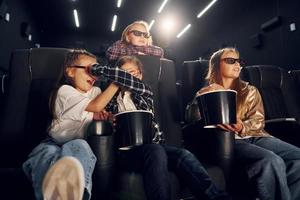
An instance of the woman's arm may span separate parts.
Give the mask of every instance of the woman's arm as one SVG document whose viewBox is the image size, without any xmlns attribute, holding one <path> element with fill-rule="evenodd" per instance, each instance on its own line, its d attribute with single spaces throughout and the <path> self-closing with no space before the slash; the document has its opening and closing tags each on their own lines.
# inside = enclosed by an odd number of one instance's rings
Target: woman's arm
<svg viewBox="0 0 300 200">
<path fill-rule="evenodd" d="M 157 46 L 151 45 L 147 46 L 134 46 L 135 49 L 141 54 L 141 53 L 145 55 L 149 55 L 161 57 L 161 58 L 164 57 L 164 52 L 162 48 Z"/>
<path fill-rule="evenodd" d="M 120 40 L 119 40 L 114 43 L 113 44 L 113 45 L 108 48 L 106 52 L 106 56 L 108 59 L 108 60 L 112 61 L 116 60 L 122 56 L 127 55 L 128 55 L 127 49 L 127 45 L 125 44 Z"/>
<path fill-rule="evenodd" d="M 242 118 L 242 123 L 243 127 L 239 134 L 239 135 L 244 136 L 254 136 L 259 134 L 262 132 L 264 132 L 265 120 L 264 110 L 263 103 L 261 96 L 258 90 L 258 89 L 253 86 L 251 86 L 250 90 L 249 88 L 249 93 L 246 98 L 246 104 L 244 108 L 242 109 L 246 109 L 245 112 L 246 112 Z"/>
<path fill-rule="evenodd" d="M 196 98 L 194 98 L 192 102 L 188 103 L 187 107 L 186 105 L 185 114 L 185 120 L 187 123 L 191 123 L 197 121 L 201 119 L 201 117 L 198 105 Z"/>
</svg>

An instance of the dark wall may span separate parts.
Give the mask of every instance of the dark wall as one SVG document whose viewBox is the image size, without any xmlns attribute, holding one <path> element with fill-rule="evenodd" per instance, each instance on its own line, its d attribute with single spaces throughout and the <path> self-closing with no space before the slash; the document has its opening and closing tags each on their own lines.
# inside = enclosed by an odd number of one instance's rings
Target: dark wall
<svg viewBox="0 0 300 200">
<path fill-rule="evenodd" d="M 40 34 L 37 29 L 35 22 L 30 13 L 26 5 L 26 1 L 18 0 L 6 0 L 5 2 L 7 6 L 7 11 L 10 15 L 10 21 L 8 22 L 3 19 L 4 18 L 0 19 L 0 68 L 8 69 L 9 63 L 9 59 L 12 51 L 16 49 L 29 48 L 34 47 L 34 43 L 39 43 L 40 38 Z M 32 41 L 30 41 L 26 38 L 21 36 L 21 24 L 24 22 L 28 23 L 31 27 Z M 0 2 L 4 3 L 1 0 Z"/>
<path fill-rule="evenodd" d="M 100 55 L 104 54 L 107 49 L 114 41 L 115 40 L 109 40 L 109 39 L 94 35 L 90 35 L 74 32 L 75 33 L 70 33 L 66 35 L 57 34 L 53 33 L 49 34 L 43 34 L 43 39 L 42 46 L 53 47 L 75 48 L 83 48 L 97 55 Z"/>
<path fill-rule="evenodd" d="M 257 64 L 271 64 L 290 69 L 300 69 L 300 56 L 297 55 L 297 49 L 300 45 L 300 36 L 298 28 L 300 29 L 300 0 L 266 0 L 262 1 L 258 0 L 223 0 L 216 3 L 204 16 L 199 19 L 195 18 L 190 21 L 192 25 L 191 29 L 180 39 L 174 38 L 169 40 L 170 45 L 168 45 L 166 55 L 167 57 L 176 61 L 178 66 L 185 60 L 194 60 L 200 57 L 208 59 L 212 52 L 224 46 L 236 46 L 240 51 L 242 56 L 248 65 Z M 78 47 L 85 48 L 94 53 L 99 54 L 103 53 L 109 45 L 120 37 L 116 35 L 108 36 L 111 38 L 105 38 L 91 33 L 89 35 L 78 32 L 68 33 L 59 33 L 60 28 L 47 30 L 43 28 L 44 24 L 39 21 L 39 24 L 34 24 L 42 17 L 33 16 L 34 11 L 39 8 L 20 0 L 6 0 L 11 18 L 10 22 L 6 22 L 0 18 L 0 67 L 7 69 L 9 62 L 9 56 L 14 49 L 35 47 L 34 43 L 39 43 L 43 46 L 54 47 Z M 260 25 L 277 16 L 281 16 L 281 23 L 277 26 L 267 31 L 261 30 Z M 29 41 L 25 38 L 21 36 L 21 22 L 28 22 L 31 26 L 33 41 Z M 255 47 L 255 39 L 249 38 L 258 34 L 261 36 L 261 44 Z M 292 33 L 289 29 L 290 23 L 295 23 L 297 30 Z M 160 44 L 158 34 L 154 32 L 154 41 Z"/>
<path fill-rule="evenodd" d="M 191 29 L 182 39 L 172 45 L 173 50 L 178 62 L 181 63 L 185 60 L 194 60 L 200 57 L 208 59 L 212 52 L 225 46 L 234 46 L 239 49 L 242 57 L 246 60 L 246 64 L 250 65 L 255 64 L 271 64 L 280 66 L 289 69 L 300 69 L 300 57 L 298 54 L 298 49 L 300 46 L 300 1 L 296 0 L 267 0 L 261 1 L 245 0 L 241 1 L 237 0 L 228 0 L 224 1 L 218 1 L 207 14 L 193 23 Z M 261 24 L 277 16 L 281 16 L 281 23 L 277 26 L 265 31 L 261 29 Z M 249 37 L 260 34 L 261 40 L 260 45 L 256 46 L 257 39 Z M 291 32 L 289 28 L 290 23 L 295 23 L 298 30 Z M 202 27 L 196 32 L 193 26 Z"/>
</svg>

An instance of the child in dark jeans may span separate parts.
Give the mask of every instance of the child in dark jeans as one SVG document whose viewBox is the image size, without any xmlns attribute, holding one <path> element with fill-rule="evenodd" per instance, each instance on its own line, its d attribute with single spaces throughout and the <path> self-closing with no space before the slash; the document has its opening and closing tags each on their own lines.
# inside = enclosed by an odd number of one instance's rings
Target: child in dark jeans
<svg viewBox="0 0 300 200">
<path fill-rule="evenodd" d="M 119 150 L 119 160 L 122 167 L 142 173 L 146 195 L 148 200 L 171 200 L 171 195 L 168 168 L 175 172 L 178 177 L 185 182 L 195 196 L 200 199 L 231 199 L 225 192 L 218 189 L 215 185 L 202 165 L 193 154 L 186 150 L 185 149 L 172 146 L 158 144 L 152 143 L 154 144 L 145 144 L 137 146 L 128 150 Z M 153 111 L 153 104 L 152 95 L 139 95 L 131 91 L 125 89 L 119 90 L 119 91 L 108 105 L 107 109 L 115 113 L 131 110 L 144 110 Z M 142 80 L 142 64 L 135 56 L 122 56 L 116 64 L 117 68 L 121 68 L 140 80 Z M 94 75 L 97 75 L 97 66 L 94 64 Z M 141 85 L 131 83 L 139 88 Z M 148 88 L 150 87 L 143 86 L 143 88 Z M 147 94 L 151 93 L 150 90 Z"/>
</svg>

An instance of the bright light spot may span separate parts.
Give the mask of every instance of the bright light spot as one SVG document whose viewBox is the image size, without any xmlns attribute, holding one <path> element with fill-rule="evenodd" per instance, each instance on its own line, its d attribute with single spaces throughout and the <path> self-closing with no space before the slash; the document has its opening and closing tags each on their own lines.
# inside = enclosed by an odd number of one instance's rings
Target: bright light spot
<svg viewBox="0 0 300 200">
<path fill-rule="evenodd" d="M 173 30 L 175 23 L 174 25 L 174 20 L 173 20 L 169 18 L 165 19 L 162 23 L 162 28 L 166 30 L 167 32 L 171 32 Z"/>
</svg>

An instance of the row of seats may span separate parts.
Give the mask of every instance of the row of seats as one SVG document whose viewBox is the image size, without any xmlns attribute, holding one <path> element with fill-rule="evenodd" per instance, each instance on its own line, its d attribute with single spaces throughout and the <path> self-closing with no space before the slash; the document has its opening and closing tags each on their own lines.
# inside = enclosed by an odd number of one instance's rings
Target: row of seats
<svg viewBox="0 0 300 200">
<path fill-rule="evenodd" d="M 62 69 L 62 65 L 68 49 L 56 48 L 40 48 L 38 49 L 29 49 L 17 50 L 12 53 L 9 71 L 9 79 L 6 84 L 7 88 L 4 98 L 4 106 L 1 106 L 0 117 L 0 156 L 1 198 L 6 199 L 34 199 L 31 186 L 21 169 L 22 164 L 26 159 L 29 153 L 42 139 L 46 137 L 46 130 L 49 120 L 48 98 L 53 88 Z M 177 93 L 176 86 L 175 67 L 173 61 L 149 56 L 141 56 L 140 58 L 144 65 L 144 79 L 153 89 L 155 96 L 154 102 L 156 115 L 162 130 L 165 134 L 165 140 L 167 144 L 178 146 L 182 145 L 180 121 L 180 113 L 178 101 L 179 97 Z M 143 189 L 143 183 L 141 174 L 130 172 L 123 172 L 120 171 L 112 173 L 118 174 L 112 187 L 116 194 L 113 198 L 118 199 L 124 199 L 129 197 L 121 194 L 130 194 L 130 199 L 146 199 Z M 219 167 L 205 163 L 205 167 L 219 187 L 225 189 L 225 181 L 223 173 Z M 178 199 L 190 196 L 190 193 L 186 190 L 182 190 L 177 178 L 174 174 L 169 173 L 172 180 L 172 193 L 173 199 Z M 103 140 L 106 145 L 111 144 L 111 139 L 102 137 L 99 143 Z M 96 156 L 101 158 L 101 148 L 99 151 L 95 151 Z M 93 181 L 98 183 L 106 178 L 101 177 Z M 96 172 L 98 167 L 102 165 L 96 165 Z M 106 195 L 104 199 L 109 199 Z M 105 151 L 111 151 L 107 149 Z"/>
<path fill-rule="evenodd" d="M 300 89 L 295 80 L 296 77 L 292 75 L 293 71 L 288 71 L 282 68 L 276 66 L 264 65 L 256 65 L 244 67 L 242 72 L 243 78 L 251 83 L 251 84 L 256 86 L 259 90 L 262 96 L 264 102 L 265 114 L 266 120 L 272 119 L 283 118 L 294 118 L 299 119 L 300 115 L 300 105 L 298 102 L 300 95 Z"/>
<path fill-rule="evenodd" d="M 5 70 L 0 67 L 0 107 L 2 106 L 4 98 L 4 96 L 6 89 L 5 85 L 7 78 L 8 78 L 7 73 Z"/>
<path fill-rule="evenodd" d="M 16 50 L 12 55 L 9 70 L 9 79 L 5 84 L 6 89 L 5 94 L 0 97 L 4 104 L 1 108 L 0 123 L 1 151 L 0 155 L 1 159 L 0 164 L 1 189 L 3 196 L 7 193 L 9 199 L 18 199 L 22 198 L 33 199 L 33 195 L 31 185 L 27 180 L 22 171 L 21 166 L 28 154 L 46 135 L 46 129 L 49 118 L 48 101 L 50 93 L 62 68 L 62 64 L 68 49 L 54 48 Z M 156 116 L 162 130 L 165 134 L 166 143 L 177 146 L 182 146 L 182 131 L 180 126 L 181 114 L 179 103 L 181 99 L 183 108 L 194 96 L 195 92 L 205 84 L 204 78 L 206 74 L 208 62 L 204 60 L 190 61 L 184 62 L 181 73 L 181 95 L 177 95 L 174 61 L 148 56 L 139 56 L 144 65 L 144 79 L 153 89 L 155 96 L 154 100 Z M 296 129 L 299 116 L 299 105 L 296 101 L 299 95 L 300 77 L 300 70 L 290 72 L 274 66 L 251 66 L 243 68 L 242 75 L 245 80 L 258 87 L 262 94 L 266 111 L 266 119 L 275 121 L 279 118 L 296 118 L 293 122 Z M 142 175 L 130 172 L 120 172 L 118 176 L 119 182 L 115 189 L 120 194 L 137 194 L 136 199 L 144 199 Z M 225 188 L 225 180 L 221 168 L 210 164 L 204 163 L 209 173 L 221 188 Z M 169 174 L 172 178 L 173 198 L 178 199 L 184 196 L 179 187 L 179 182 L 174 174 Z M 266 126 L 271 130 L 273 126 Z M 291 140 L 296 136 L 292 135 Z"/>
<path fill-rule="evenodd" d="M 300 147 L 300 133 L 299 135 L 300 127 L 300 105 L 299 101 L 300 97 L 300 90 L 299 81 L 297 84 L 297 80 L 299 80 L 299 71 L 289 71 L 280 67 L 267 65 L 255 65 L 253 66 L 248 66 L 243 68 L 242 72 L 242 76 L 244 80 L 249 81 L 253 85 L 257 87 L 261 94 L 263 101 L 264 105 L 266 122 L 265 129 L 273 135 L 281 139 Z"/>
<path fill-rule="evenodd" d="M 299 124 L 300 114 L 300 104 L 298 99 L 300 99 L 300 77 L 300 70 L 289 71 L 283 68 L 277 66 L 263 65 L 255 65 L 253 66 L 249 66 L 243 67 L 241 74 L 241 78 L 258 88 L 262 96 L 265 110 L 266 124 L 266 130 L 272 134 L 295 145 L 300 146 L 300 136 L 298 133 L 300 128 Z M 198 90 L 206 84 L 205 78 L 208 67 L 208 62 L 205 60 L 197 60 L 195 61 L 186 61 L 184 62 L 181 70 L 182 78 L 181 82 L 182 88 L 181 92 L 183 97 L 182 103 L 182 107 L 185 108 L 188 102 L 192 100 L 197 90 Z"/>
</svg>

